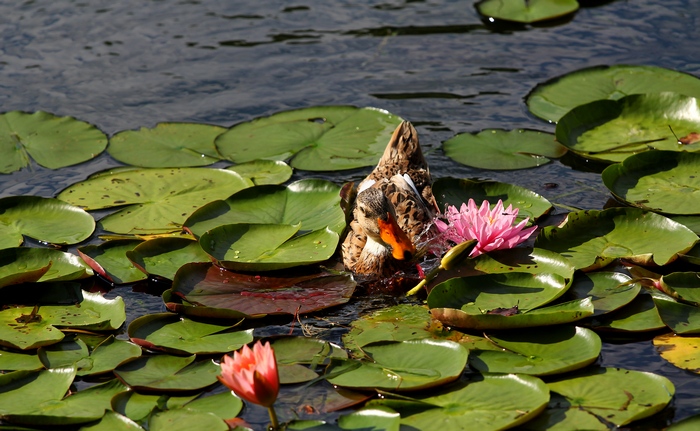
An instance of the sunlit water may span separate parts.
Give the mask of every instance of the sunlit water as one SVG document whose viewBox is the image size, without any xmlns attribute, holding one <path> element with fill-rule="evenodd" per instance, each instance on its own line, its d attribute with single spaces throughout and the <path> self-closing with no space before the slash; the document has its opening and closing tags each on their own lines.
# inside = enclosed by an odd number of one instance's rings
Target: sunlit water
<svg viewBox="0 0 700 431">
<path fill-rule="evenodd" d="M 0 103 L 3 110 L 46 111 L 90 121 L 109 134 L 168 121 L 194 121 L 226 126 L 283 110 L 328 104 L 381 107 L 416 124 L 434 176 L 480 177 L 518 184 L 541 194 L 554 203 L 568 207 L 602 208 L 609 195 L 596 174 L 573 169 L 558 162 L 532 170 L 505 172 L 482 171 L 458 165 L 441 154 L 440 143 L 457 133 L 492 128 L 530 128 L 552 132 L 554 127 L 529 115 L 523 99 L 536 84 L 583 67 L 609 64 L 651 64 L 700 75 L 700 44 L 695 41 L 700 22 L 700 2 L 689 0 L 597 2 L 597 6 L 583 8 L 571 19 L 540 26 L 495 26 L 481 20 L 471 2 L 451 1 L 224 1 L 38 1 L 0 3 Z M 648 430 L 699 412 L 700 385 L 695 377 L 664 362 L 648 340 L 624 344 L 605 344 L 600 364 L 657 372 L 671 378 L 678 389 L 673 405 L 655 420 L 637 427 Z M 36 167 L 0 178 L 0 196 L 27 194 L 47 197 L 96 171 L 118 164 L 104 155 L 95 160 L 74 168 L 51 171 Z M 284 321 L 259 331 L 259 335 L 315 331 L 316 336 L 338 342 L 347 324 L 364 312 L 392 304 L 397 299 L 359 298 L 347 306 L 303 320 L 307 328 Z M 160 297 L 123 287 L 108 294 L 124 296 L 130 319 L 163 309 Z M 312 176 L 339 181 L 362 179 L 369 169 L 338 173 L 295 173 L 296 178 Z M 250 407 L 243 417 L 256 424 L 266 423 L 265 412 Z"/>
</svg>

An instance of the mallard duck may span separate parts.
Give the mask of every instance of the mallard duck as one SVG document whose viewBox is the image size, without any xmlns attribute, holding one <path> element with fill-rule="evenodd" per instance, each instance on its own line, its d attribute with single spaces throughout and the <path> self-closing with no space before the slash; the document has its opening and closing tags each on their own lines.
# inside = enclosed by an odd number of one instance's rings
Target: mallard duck
<svg viewBox="0 0 700 431">
<path fill-rule="evenodd" d="M 409 268 L 417 252 L 417 247 L 432 225 L 432 221 L 437 211 L 437 206 L 432 191 L 432 182 L 427 163 L 422 153 L 415 128 L 407 121 L 403 121 L 395 130 L 382 156 L 374 170 L 359 184 L 353 212 L 354 219 L 350 224 L 348 234 L 342 245 L 343 262 L 346 268 L 356 274 L 371 277 L 389 277 L 402 270 Z"/>
</svg>

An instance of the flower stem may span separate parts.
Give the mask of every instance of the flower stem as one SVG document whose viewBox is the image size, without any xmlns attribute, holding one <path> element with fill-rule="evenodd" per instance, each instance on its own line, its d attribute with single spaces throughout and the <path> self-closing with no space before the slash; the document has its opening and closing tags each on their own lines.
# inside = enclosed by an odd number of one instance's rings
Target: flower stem
<svg viewBox="0 0 700 431">
<path fill-rule="evenodd" d="M 275 410 L 273 406 L 269 406 L 271 407 L 268 407 L 268 411 L 271 423 L 271 427 L 275 430 L 279 429 L 279 424 L 277 416 Z"/>
</svg>

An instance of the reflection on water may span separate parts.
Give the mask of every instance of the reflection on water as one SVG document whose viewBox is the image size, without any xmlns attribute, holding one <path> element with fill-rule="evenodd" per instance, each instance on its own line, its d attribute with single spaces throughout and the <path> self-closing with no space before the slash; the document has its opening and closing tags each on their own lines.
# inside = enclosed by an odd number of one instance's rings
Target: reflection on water
<svg viewBox="0 0 700 431">
<path fill-rule="evenodd" d="M 434 176 L 480 177 L 513 183 L 540 193 L 552 201 L 566 206 L 596 209 L 605 205 L 608 195 L 595 170 L 584 163 L 575 170 L 557 162 L 528 171 L 492 172 L 459 166 L 445 157 L 439 149 L 441 142 L 458 133 L 491 128 L 553 130 L 553 126 L 529 115 L 522 99 L 538 83 L 577 69 L 602 64 L 651 64 L 700 75 L 700 44 L 693 43 L 693 34 L 700 25 L 700 2 L 685 0 L 612 1 L 579 10 L 573 18 L 546 25 L 528 26 L 492 25 L 480 18 L 471 3 L 444 0 L 406 1 L 399 0 L 312 2 L 203 0 L 199 1 L 95 1 L 1 3 L 0 102 L 4 110 L 44 110 L 89 121 L 109 134 L 166 121 L 193 121 L 227 125 L 292 108 L 331 104 L 382 107 L 415 123 Z M 677 385 L 676 418 L 686 417 L 699 409 L 691 399 L 700 395 L 693 381 L 655 355 L 649 341 L 619 346 L 605 345 L 603 364 L 651 370 L 671 377 Z M 95 171 L 118 165 L 104 155 L 84 165 L 54 172 L 37 167 L 0 178 L 2 196 L 24 194 L 48 196 Z M 385 306 L 386 301 L 367 299 L 333 312 L 333 323 L 311 317 L 330 339 L 337 339 L 343 327 L 362 310 Z M 160 299 L 121 288 L 112 293 L 125 295 L 131 317 L 162 308 Z M 370 169 L 317 175 L 337 182 L 362 179 Z M 285 322 L 277 332 L 287 333 L 290 327 Z"/>
</svg>

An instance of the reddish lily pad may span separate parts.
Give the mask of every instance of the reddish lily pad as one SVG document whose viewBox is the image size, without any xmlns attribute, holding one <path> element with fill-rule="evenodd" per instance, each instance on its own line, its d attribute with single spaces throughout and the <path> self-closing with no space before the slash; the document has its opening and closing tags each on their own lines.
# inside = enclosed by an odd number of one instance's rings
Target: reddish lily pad
<svg viewBox="0 0 700 431">
<path fill-rule="evenodd" d="M 197 313 L 201 312 L 203 316 L 232 318 L 231 311 L 235 311 L 239 317 L 261 316 L 268 314 L 302 314 L 345 303 L 350 299 L 356 285 L 351 276 L 312 271 L 298 272 L 269 273 L 265 275 L 243 274 L 225 270 L 212 264 L 192 263 L 182 267 L 175 277 L 170 293 L 171 297 L 178 296 L 194 307 L 184 308 L 189 313 Z M 167 307 L 173 311 L 178 310 L 178 306 L 168 303 Z"/>
</svg>

